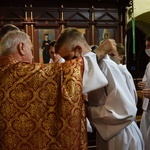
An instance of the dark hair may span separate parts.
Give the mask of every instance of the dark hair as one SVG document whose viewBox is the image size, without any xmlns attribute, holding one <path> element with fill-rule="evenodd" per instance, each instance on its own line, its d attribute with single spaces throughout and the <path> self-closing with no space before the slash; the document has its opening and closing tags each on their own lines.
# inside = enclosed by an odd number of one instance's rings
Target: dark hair
<svg viewBox="0 0 150 150">
<path fill-rule="evenodd" d="M 150 41 L 150 35 L 147 35 L 145 39 L 145 41 Z"/>
<path fill-rule="evenodd" d="M 122 43 L 117 43 L 117 50 L 120 56 L 121 55 L 125 55 L 125 49 Z"/>
<path fill-rule="evenodd" d="M 54 48 L 56 41 L 55 40 L 51 42 L 50 41 L 50 46 L 53 46 Z"/>
<path fill-rule="evenodd" d="M 7 24 L 3 26 L 0 31 L 0 38 L 2 38 L 8 31 L 19 30 L 19 28 L 12 24 Z"/>
<path fill-rule="evenodd" d="M 91 47 L 92 51 L 96 49 L 97 48 L 99 47 L 96 45 L 94 45 Z"/>
</svg>

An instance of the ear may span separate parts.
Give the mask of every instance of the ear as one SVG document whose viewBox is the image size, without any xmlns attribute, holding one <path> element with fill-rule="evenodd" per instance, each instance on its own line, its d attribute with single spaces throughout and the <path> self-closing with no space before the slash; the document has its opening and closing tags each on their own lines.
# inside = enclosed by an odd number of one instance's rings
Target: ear
<svg viewBox="0 0 150 150">
<path fill-rule="evenodd" d="M 77 52 L 79 52 L 81 55 L 82 51 L 82 47 L 79 45 L 75 46 L 76 53 Z"/>
<path fill-rule="evenodd" d="M 24 43 L 19 43 L 17 47 L 18 47 L 18 53 L 22 56 L 25 54 L 24 49 L 25 51 L 24 47 Z"/>
<path fill-rule="evenodd" d="M 124 56 L 125 55 L 120 55 L 120 59 L 123 60 Z"/>
</svg>

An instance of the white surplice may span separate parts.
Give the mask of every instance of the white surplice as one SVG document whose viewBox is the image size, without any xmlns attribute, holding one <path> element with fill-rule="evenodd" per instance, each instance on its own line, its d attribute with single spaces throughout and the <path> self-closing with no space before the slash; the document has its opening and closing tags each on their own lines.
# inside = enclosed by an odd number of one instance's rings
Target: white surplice
<svg viewBox="0 0 150 150">
<path fill-rule="evenodd" d="M 135 105 L 137 105 L 138 99 L 138 98 L 137 94 L 136 89 L 133 78 L 129 71 L 127 70 L 126 65 L 119 64 L 118 66 L 121 71 L 123 74 L 126 80 L 126 83 L 131 94 L 133 98 L 134 99 L 132 99 L 134 103 L 135 101 Z"/>
<path fill-rule="evenodd" d="M 144 150 L 144 145 L 142 136 L 140 131 L 136 123 L 135 124 L 135 119 L 137 110 L 135 102 L 135 98 L 133 101 L 133 97 L 128 87 L 126 79 L 123 73 L 116 63 L 111 60 L 107 54 L 106 57 L 101 60 L 99 65 L 102 71 L 106 77 L 108 81 L 108 85 L 104 88 L 101 88 L 89 93 L 88 95 L 89 105 L 90 105 L 89 110 L 89 119 L 96 129 L 98 131 L 97 134 L 96 141 L 97 139 L 97 150 Z"/>
<path fill-rule="evenodd" d="M 83 93 L 86 93 L 105 86 L 109 83 L 108 82 L 106 78 L 100 69 L 97 63 L 96 54 L 92 53 L 94 52 L 90 52 L 88 53 L 83 56 L 84 62 L 84 66 L 83 83 Z M 86 117 L 87 129 L 88 132 L 92 132 L 93 131 L 89 121 Z"/>
<path fill-rule="evenodd" d="M 92 52 L 90 52 L 86 53 L 83 57 L 84 63 L 84 69 L 82 85 L 83 86 L 82 91 L 82 93 L 87 93 L 87 92 L 95 90 L 95 89 L 103 87 L 107 85 L 108 83 L 107 79 L 106 78 L 100 69 L 97 63 L 97 61 L 96 54 Z M 57 62 L 62 63 L 66 61 L 64 60 L 66 59 L 62 58 Z M 51 57 L 49 63 L 53 63 L 53 61 Z"/>
<path fill-rule="evenodd" d="M 89 52 L 83 56 L 84 62 L 84 67 L 83 82 L 83 93 L 88 93 L 86 92 L 92 91 L 99 88 L 106 86 L 108 83 L 108 82 L 106 78 L 100 69 L 97 63 L 96 54 L 93 53 L 93 52 Z"/>
<path fill-rule="evenodd" d="M 143 98 L 143 104 L 142 109 L 143 107 L 143 112 L 140 125 L 140 129 L 142 133 L 145 143 L 145 150 L 150 150 L 150 106 L 149 99 L 144 97 Z M 146 82 L 146 86 L 147 84 L 146 88 L 150 88 L 150 64 L 149 62 L 146 68 L 145 73 L 142 80 L 144 82 Z"/>
<path fill-rule="evenodd" d="M 83 57 L 84 63 L 84 69 L 82 85 L 83 86 L 82 91 L 83 94 L 105 86 L 109 83 L 108 82 L 106 78 L 100 69 L 97 63 L 97 61 L 96 54 L 92 52 L 90 52 L 86 53 Z M 86 118 L 87 127 L 87 131 L 90 132 L 92 132 L 92 128 L 88 119 Z M 65 62 L 65 59 L 61 58 L 59 61 L 59 63 L 61 63 Z M 49 63 L 53 63 L 53 61 L 51 57 Z"/>
<path fill-rule="evenodd" d="M 64 58 L 60 58 L 58 62 L 61 63 L 65 62 L 65 59 Z M 54 62 L 52 58 L 50 58 L 49 63 L 53 63 Z"/>
</svg>

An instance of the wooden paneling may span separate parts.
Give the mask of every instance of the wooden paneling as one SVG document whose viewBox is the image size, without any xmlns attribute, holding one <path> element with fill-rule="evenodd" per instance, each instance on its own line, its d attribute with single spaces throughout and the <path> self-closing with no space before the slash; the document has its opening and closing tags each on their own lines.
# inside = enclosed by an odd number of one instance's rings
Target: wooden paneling
<svg viewBox="0 0 150 150">
<path fill-rule="evenodd" d="M 115 2 L 115 5 L 111 3 L 107 4 L 107 8 L 106 5 L 104 8 L 104 0 L 101 4 L 99 8 L 97 8 L 99 2 L 95 0 L 95 3 L 90 3 L 88 0 L 88 5 L 87 7 L 80 5 L 79 6 L 81 7 L 68 7 L 64 7 L 66 6 L 66 2 L 64 1 L 58 4 L 62 4 L 58 6 L 57 6 L 55 2 L 55 7 L 52 5 L 48 4 L 46 5 L 46 0 L 41 5 L 41 6 L 45 5 L 47 6 L 45 7 L 38 7 L 39 0 L 38 2 L 37 0 L 37 7 L 35 7 L 35 3 L 31 4 L 28 3 L 23 6 L 20 3 L 15 6 L 20 5 L 20 7 L 14 7 L 10 2 L 9 5 L 13 6 L 11 7 L 2 7 L 1 5 L 0 14 L 0 26 L 1 28 L 4 24 L 11 23 L 17 26 L 22 30 L 23 30 L 31 36 L 31 39 L 34 45 L 35 50 L 33 51 L 34 55 L 34 60 L 35 62 L 39 62 L 39 49 L 38 30 L 41 29 L 54 29 L 55 31 L 55 38 L 56 40 L 58 36 L 62 29 L 66 28 L 67 27 L 77 27 L 77 28 L 85 30 L 85 36 L 89 44 L 93 45 L 94 44 L 99 44 L 101 29 L 105 29 L 110 30 L 113 32 L 113 38 L 118 42 L 119 42 L 123 41 L 124 37 L 123 33 L 126 26 L 121 24 L 120 15 L 126 15 L 125 12 L 121 12 L 121 14 L 118 10 L 118 6 Z M 86 2 L 82 0 L 81 4 Z M 74 3 L 74 0 L 71 2 Z"/>
</svg>

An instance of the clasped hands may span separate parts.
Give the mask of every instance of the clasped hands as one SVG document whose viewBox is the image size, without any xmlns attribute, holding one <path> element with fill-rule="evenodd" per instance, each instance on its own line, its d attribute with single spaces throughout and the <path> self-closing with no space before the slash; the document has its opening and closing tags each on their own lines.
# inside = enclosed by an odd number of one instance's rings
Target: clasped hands
<svg viewBox="0 0 150 150">
<path fill-rule="evenodd" d="M 138 85 L 138 88 L 142 90 L 142 95 L 147 98 L 150 99 L 150 88 L 146 88 L 147 85 L 146 82 L 144 82 L 140 81 L 137 85 Z"/>
<path fill-rule="evenodd" d="M 99 61 L 103 56 L 105 56 L 106 54 L 113 53 L 117 52 L 117 50 L 116 43 L 114 39 L 109 39 L 105 40 L 101 45 L 98 45 L 100 46 L 93 51 L 97 54 L 98 58 Z"/>
<path fill-rule="evenodd" d="M 143 96 L 149 99 L 150 99 L 150 88 L 146 88 L 148 89 L 143 89 L 142 92 Z"/>
</svg>

